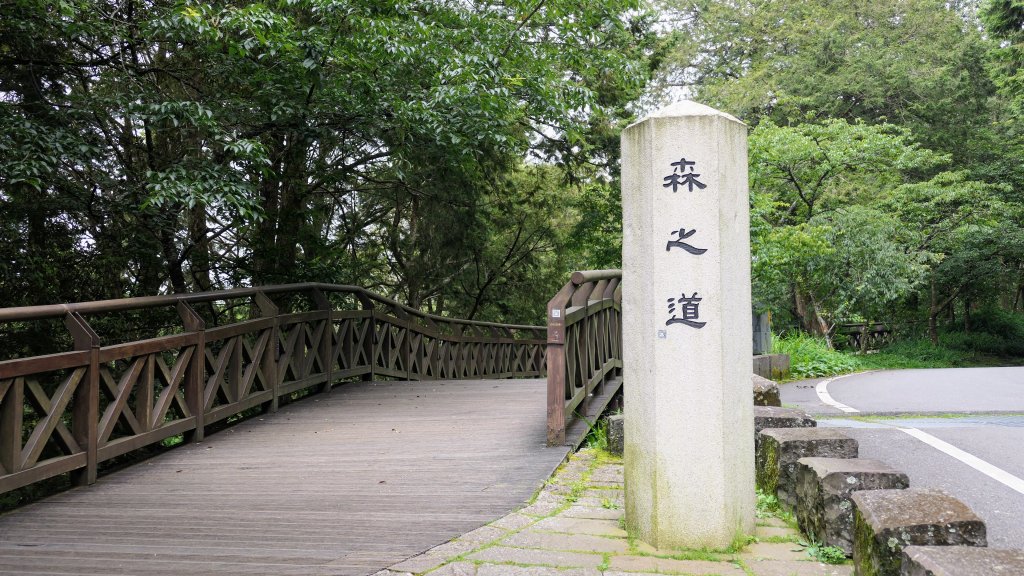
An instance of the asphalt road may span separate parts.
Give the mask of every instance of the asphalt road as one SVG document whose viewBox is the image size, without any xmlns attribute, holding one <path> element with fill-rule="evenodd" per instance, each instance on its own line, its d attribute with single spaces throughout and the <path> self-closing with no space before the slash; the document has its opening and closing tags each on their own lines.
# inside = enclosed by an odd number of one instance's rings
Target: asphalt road
<svg viewBox="0 0 1024 576">
<path fill-rule="evenodd" d="M 881 460 L 909 474 L 911 486 L 940 488 L 967 503 L 987 524 L 989 545 L 995 548 L 1024 548 L 1024 367 L 880 371 L 846 376 L 826 382 L 824 399 L 819 393 L 821 379 L 789 383 L 781 386 L 782 403 L 787 406 L 798 406 L 819 418 L 819 426 L 845 427 L 859 441 L 861 457 Z"/>
</svg>

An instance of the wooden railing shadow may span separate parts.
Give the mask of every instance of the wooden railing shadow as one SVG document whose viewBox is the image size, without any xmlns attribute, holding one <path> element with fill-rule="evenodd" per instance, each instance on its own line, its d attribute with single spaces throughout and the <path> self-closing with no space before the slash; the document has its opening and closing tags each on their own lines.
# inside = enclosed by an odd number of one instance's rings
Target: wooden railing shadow
<svg viewBox="0 0 1024 576">
<path fill-rule="evenodd" d="M 202 440 L 206 429 L 253 409 L 276 410 L 280 402 L 305 391 L 324 391 L 347 379 L 409 379 L 538 378 L 545 374 L 546 347 L 542 327 L 458 320 L 423 313 L 358 287 L 310 283 L 188 294 L 5 309 L 0 310 L 0 323 L 23 323 L 62 318 L 74 341 L 73 350 L 0 361 L 0 493 L 69 472 L 76 485 L 95 482 L 98 464 L 184 433 L 191 440 Z M 107 342 L 89 320 L 103 321 L 101 316 L 157 308 L 173 309 L 180 323 L 143 339 Z"/>
<path fill-rule="evenodd" d="M 575 272 L 568 283 L 547 304 L 548 445 L 570 444 L 578 447 L 589 429 L 622 387 L 621 270 L 600 270 Z"/>
</svg>

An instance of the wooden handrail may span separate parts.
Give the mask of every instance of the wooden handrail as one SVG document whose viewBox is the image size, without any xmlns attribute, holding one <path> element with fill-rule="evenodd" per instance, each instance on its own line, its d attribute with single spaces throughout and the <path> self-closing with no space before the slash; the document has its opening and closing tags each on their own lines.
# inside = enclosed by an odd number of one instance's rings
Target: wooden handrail
<svg viewBox="0 0 1024 576">
<path fill-rule="evenodd" d="M 283 284 L 192 293 L 116 299 L 75 303 L 5 308 L 0 309 L 0 322 L 35 320 L 62 317 L 69 313 L 76 312 L 83 315 L 110 312 L 145 309 L 163 306 L 173 306 L 180 302 L 191 304 L 203 302 L 212 302 L 252 297 L 258 294 L 303 293 L 318 289 L 326 292 L 349 293 L 358 296 L 365 296 L 366 301 L 379 303 L 419 318 L 448 323 L 464 325 L 509 328 L 519 330 L 543 330 L 540 326 L 508 324 L 452 318 L 426 313 L 357 286 L 314 283 Z"/>
<path fill-rule="evenodd" d="M 544 327 L 463 320 L 424 313 L 359 287 L 317 283 L 306 283 L 67 304 L 0 309 L 0 324 L 62 318 L 71 333 L 75 350 L 0 361 L 0 493 L 68 472 L 78 485 L 95 482 L 98 463 L 181 434 L 200 441 L 209 425 L 258 407 L 271 412 L 298 392 L 325 391 L 345 379 L 398 379 L 402 380 L 541 377 L 546 373 Z M 109 344 L 89 324 L 90 315 L 173 306 L 180 321 L 178 333 Z M 252 316 L 225 325 L 208 326 L 193 304 L 235 301 L 248 298 Z M 281 309 L 273 297 L 289 294 L 306 296 L 312 307 L 298 310 Z M 329 294 L 351 295 L 362 309 L 338 310 L 331 303 Z"/>
<path fill-rule="evenodd" d="M 547 370 L 548 392 L 547 397 L 548 445 L 557 445 L 566 443 L 566 431 L 573 421 L 586 416 L 590 411 L 591 398 L 616 390 L 605 391 L 607 383 L 621 384 L 622 356 L 621 312 L 621 271 L 617 270 L 575 271 L 569 281 L 549 302 L 547 308 Z"/>
</svg>

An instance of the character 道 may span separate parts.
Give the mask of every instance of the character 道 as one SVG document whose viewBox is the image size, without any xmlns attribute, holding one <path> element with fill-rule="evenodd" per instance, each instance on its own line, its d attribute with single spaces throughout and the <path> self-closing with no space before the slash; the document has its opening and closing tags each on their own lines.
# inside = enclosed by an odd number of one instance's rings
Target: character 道
<svg viewBox="0 0 1024 576">
<path fill-rule="evenodd" d="M 680 298 L 669 298 L 667 302 L 668 304 L 668 311 L 671 316 L 666 322 L 666 326 L 674 324 L 682 324 L 690 327 L 699 329 L 704 327 L 708 323 L 699 321 L 699 304 L 702 300 L 695 291 L 692 296 L 687 296 L 684 291 Z"/>
</svg>

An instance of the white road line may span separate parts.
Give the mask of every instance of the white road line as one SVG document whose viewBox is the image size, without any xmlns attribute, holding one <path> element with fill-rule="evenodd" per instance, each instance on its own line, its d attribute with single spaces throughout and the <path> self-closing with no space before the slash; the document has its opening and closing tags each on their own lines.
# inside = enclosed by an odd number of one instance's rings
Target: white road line
<svg viewBox="0 0 1024 576">
<path fill-rule="evenodd" d="M 833 381 L 853 375 L 851 374 L 840 376 L 838 376 L 824 380 L 818 383 L 816 387 L 816 392 L 820 400 L 825 404 L 846 413 L 855 413 L 860 411 L 837 401 L 828 393 L 827 386 Z"/>
<path fill-rule="evenodd" d="M 1011 474 L 936 437 L 915 428 L 900 428 L 898 429 L 917 439 L 958 460 L 997 481 L 1024 495 L 1024 480 Z"/>
</svg>

